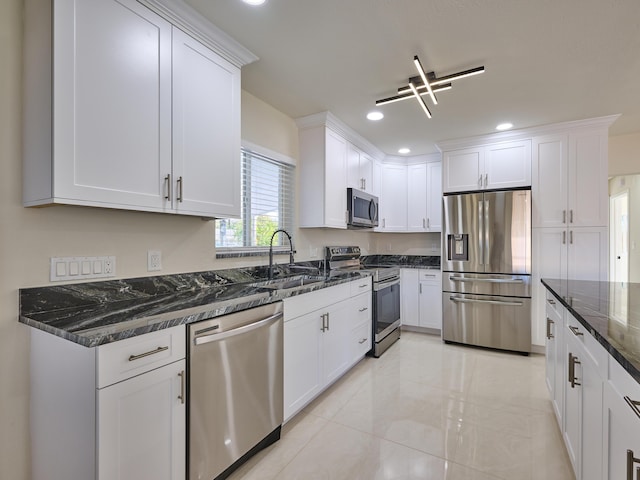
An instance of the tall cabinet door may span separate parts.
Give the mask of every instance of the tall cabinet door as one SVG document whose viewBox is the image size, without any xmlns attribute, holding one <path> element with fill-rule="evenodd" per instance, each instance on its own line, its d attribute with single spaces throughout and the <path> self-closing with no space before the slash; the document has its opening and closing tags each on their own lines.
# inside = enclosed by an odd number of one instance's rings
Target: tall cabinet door
<svg viewBox="0 0 640 480">
<path fill-rule="evenodd" d="M 186 404 L 184 378 L 186 365 L 185 360 L 181 360 L 149 372 L 98 390 L 97 396 L 98 406 L 98 480 L 118 479 L 123 480 L 152 479 L 159 480 L 181 480 L 185 478 L 186 468 L 185 452 L 186 436 Z"/>
<path fill-rule="evenodd" d="M 324 180 L 325 184 L 324 210 L 325 212 L 325 226 L 340 228 L 346 228 L 346 186 L 347 144 L 346 140 L 339 135 L 328 129 L 326 130 L 325 145 L 326 150 L 324 179 L 317 179 L 317 181 Z"/>
<path fill-rule="evenodd" d="M 440 232 L 442 229 L 442 162 L 427 163 L 427 227 L 430 232 Z"/>
<path fill-rule="evenodd" d="M 427 171 L 426 164 L 408 165 L 407 193 L 408 197 L 407 230 L 410 231 L 422 232 L 427 231 Z M 400 190 L 397 192 L 399 197 L 403 192 Z"/>
<path fill-rule="evenodd" d="M 566 225 L 567 217 L 568 153 L 568 140 L 567 135 L 552 135 L 533 138 L 532 183 L 532 219 L 533 227 L 560 227 Z"/>
<path fill-rule="evenodd" d="M 240 70 L 194 39 L 174 27 L 173 36 L 173 175 L 171 181 L 172 197 L 176 210 L 183 213 L 189 212 L 203 215 L 240 216 L 241 174 L 240 147 Z"/>
<path fill-rule="evenodd" d="M 573 228 L 568 231 L 568 269 L 567 278 L 574 280 L 585 280 L 606 281 L 608 274 L 607 264 L 608 240 L 608 231 L 607 227 L 581 227 L 579 228 Z"/>
<path fill-rule="evenodd" d="M 54 3 L 55 25 L 53 43 L 56 64 L 53 81 L 54 124 L 53 143 L 55 164 L 53 185 L 55 197 L 81 200 L 90 203 L 136 206 L 160 210 L 167 207 L 164 189 L 164 177 L 171 168 L 171 25 L 134 0 L 64 0 Z"/>
<path fill-rule="evenodd" d="M 389 164 L 383 164 L 382 168 L 381 193 L 378 231 L 407 231 L 407 218 L 408 208 L 407 197 L 404 193 L 407 185 L 407 167 L 403 165 Z M 398 192 L 404 192 L 400 196 Z"/>
</svg>

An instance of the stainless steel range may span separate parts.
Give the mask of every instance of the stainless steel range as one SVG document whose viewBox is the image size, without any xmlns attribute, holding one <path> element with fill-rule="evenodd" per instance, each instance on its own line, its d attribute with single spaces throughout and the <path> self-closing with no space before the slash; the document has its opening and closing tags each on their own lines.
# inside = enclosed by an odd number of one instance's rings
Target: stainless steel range
<svg viewBox="0 0 640 480">
<path fill-rule="evenodd" d="M 326 264 L 329 271 L 336 271 L 352 270 L 367 271 L 372 273 L 373 283 L 372 308 L 373 312 L 372 321 L 373 337 L 374 341 L 372 349 L 368 354 L 377 358 L 400 338 L 400 271 L 398 267 L 384 266 L 363 266 L 360 261 L 361 251 L 359 246 L 328 246 L 326 250 Z"/>
</svg>

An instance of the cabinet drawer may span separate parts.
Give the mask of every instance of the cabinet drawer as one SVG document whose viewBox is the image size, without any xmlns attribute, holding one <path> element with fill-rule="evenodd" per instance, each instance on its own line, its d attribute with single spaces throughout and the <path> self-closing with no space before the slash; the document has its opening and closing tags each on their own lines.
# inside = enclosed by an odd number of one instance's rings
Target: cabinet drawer
<svg viewBox="0 0 640 480">
<path fill-rule="evenodd" d="M 371 348 L 371 341 L 372 331 L 370 322 L 366 321 L 356 326 L 351 333 L 351 346 L 353 354 L 351 358 L 355 361 L 366 354 Z"/>
<path fill-rule="evenodd" d="M 564 334 L 575 338 L 578 343 L 583 346 L 587 355 L 589 355 L 595 366 L 597 371 L 601 378 L 607 378 L 608 360 L 608 354 L 605 350 L 591 334 L 577 319 L 567 312 L 566 319 L 566 323 L 567 329 Z"/>
<path fill-rule="evenodd" d="M 422 282 L 430 282 L 437 285 L 440 285 L 442 280 L 442 273 L 438 270 L 421 270 L 419 276 L 419 280 Z"/>
<path fill-rule="evenodd" d="M 353 297 L 371 290 L 372 281 L 372 277 L 365 277 L 355 281 L 350 282 L 350 296 Z"/>
<path fill-rule="evenodd" d="M 298 317 L 320 309 L 324 309 L 350 297 L 350 284 L 340 284 L 337 285 L 284 299 L 284 320 L 285 322 Z"/>
<path fill-rule="evenodd" d="M 551 294 L 547 289 L 546 294 L 546 307 L 552 309 L 556 312 L 557 312 L 559 316 L 562 316 L 562 311 L 564 308 L 560 303 L 555 297 L 553 294 Z"/>
<path fill-rule="evenodd" d="M 101 388 L 168 364 L 185 357 L 186 347 L 186 337 L 184 324 L 170 328 L 161 330 L 100 346 L 97 350 L 98 364 L 97 371 L 97 387 Z"/>
</svg>

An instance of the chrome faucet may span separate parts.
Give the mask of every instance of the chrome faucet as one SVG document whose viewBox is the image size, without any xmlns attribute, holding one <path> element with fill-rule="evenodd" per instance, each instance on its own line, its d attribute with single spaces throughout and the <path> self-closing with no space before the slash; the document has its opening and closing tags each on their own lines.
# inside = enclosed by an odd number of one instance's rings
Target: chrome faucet
<svg viewBox="0 0 640 480">
<path fill-rule="evenodd" d="M 286 230 L 282 229 L 277 229 L 273 234 L 270 241 L 269 252 L 269 265 L 268 278 L 273 280 L 273 240 L 276 235 L 281 232 L 285 234 L 289 240 L 290 248 L 290 253 L 289 251 L 290 259 L 290 264 L 294 264 L 294 249 L 291 236 Z"/>
</svg>

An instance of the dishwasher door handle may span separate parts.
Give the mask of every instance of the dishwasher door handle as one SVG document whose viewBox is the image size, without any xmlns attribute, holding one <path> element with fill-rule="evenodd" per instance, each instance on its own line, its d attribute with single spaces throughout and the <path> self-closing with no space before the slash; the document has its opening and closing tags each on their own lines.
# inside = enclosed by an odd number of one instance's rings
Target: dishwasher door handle
<svg viewBox="0 0 640 480">
<path fill-rule="evenodd" d="M 276 322 L 283 317 L 283 313 L 281 312 L 256 322 L 236 328 L 231 330 L 213 334 L 194 338 L 194 344 L 196 346 L 221 340 L 234 336 L 243 334 L 262 327 L 270 323 Z"/>
</svg>

